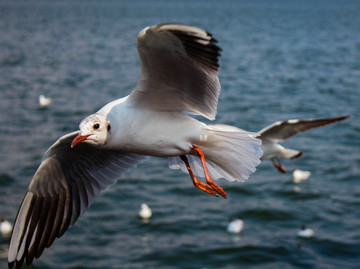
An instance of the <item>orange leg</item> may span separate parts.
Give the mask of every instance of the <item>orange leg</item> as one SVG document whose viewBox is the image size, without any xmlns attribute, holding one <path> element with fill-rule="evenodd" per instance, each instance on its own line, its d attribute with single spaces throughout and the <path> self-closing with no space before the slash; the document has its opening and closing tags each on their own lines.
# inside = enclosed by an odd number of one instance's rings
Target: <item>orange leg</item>
<svg viewBox="0 0 360 269">
<path fill-rule="evenodd" d="M 275 168 L 277 168 L 280 172 L 285 173 L 287 172 L 283 165 L 281 163 L 280 158 L 276 157 L 276 161 L 277 159 L 278 163 L 275 162 L 274 158 L 271 159 L 273 164 Z"/>
<path fill-rule="evenodd" d="M 195 176 L 189 164 L 187 157 L 184 155 L 180 156 L 180 157 L 184 162 L 185 163 L 189 173 L 193 182 L 194 186 L 205 192 L 215 196 L 218 197 L 218 194 L 208 185 L 202 182 L 197 178 Z"/>
<path fill-rule="evenodd" d="M 205 174 L 207 184 L 211 186 L 215 191 L 225 198 L 227 198 L 227 195 L 223 189 L 217 184 L 214 181 L 209 174 L 208 171 L 205 160 L 205 157 L 202 150 L 199 148 L 193 145 L 193 148 L 197 153 L 200 158 Z"/>
</svg>

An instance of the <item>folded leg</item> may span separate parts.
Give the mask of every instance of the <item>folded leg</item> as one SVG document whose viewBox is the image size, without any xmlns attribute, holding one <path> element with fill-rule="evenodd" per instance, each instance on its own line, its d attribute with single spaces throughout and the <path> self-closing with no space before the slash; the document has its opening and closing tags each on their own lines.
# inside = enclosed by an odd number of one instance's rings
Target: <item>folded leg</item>
<svg viewBox="0 0 360 269">
<path fill-rule="evenodd" d="M 205 192 L 217 197 L 218 197 L 218 194 L 208 185 L 202 182 L 197 178 L 195 176 L 189 164 L 187 157 L 184 155 L 180 156 L 180 157 L 184 162 L 185 163 L 189 173 L 193 182 L 194 186 L 200 189 Z"/>
<path fill-rule="evenodd" d="M 287 172 L 283 165 L 282 165 L 279 157 L 275 157 L 274 159 L 273 157 L 271 160 L 275 168 L 277 168 L 280 172 L 285 173 Z M 278 163 L 276 163 L 275 159 L 276 158 L 276 159 Z"/>
<path fill-rule="evenodd" d="M 227 195 L 225 191 L 217 184 L 215 182 L 211 177 L 208 172 L 207 165 L 206 167 L 205 157 L 202 150 L 199 148 L 195 146 L 193 146 L 193 148 L 197 153 L 200 159 L 201 160 L 205 175 L 207 184 L 211 186 L 211 188 L 215 190 L 218 193 L 225 198 L 227 198 Z"/>
</svg>

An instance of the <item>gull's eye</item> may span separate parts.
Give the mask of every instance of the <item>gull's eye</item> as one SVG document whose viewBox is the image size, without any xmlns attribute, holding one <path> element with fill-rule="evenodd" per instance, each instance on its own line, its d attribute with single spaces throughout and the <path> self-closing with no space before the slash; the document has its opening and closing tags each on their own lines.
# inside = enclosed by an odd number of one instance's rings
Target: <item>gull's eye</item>
<svg viewBox="0 0 360 269">
<path fill-rule="evenodd" d="M 100 125 L 100 124 L 97 123 L 93 125 L 93 128 L 94 130 L 99 129 Z"/>
</svg>

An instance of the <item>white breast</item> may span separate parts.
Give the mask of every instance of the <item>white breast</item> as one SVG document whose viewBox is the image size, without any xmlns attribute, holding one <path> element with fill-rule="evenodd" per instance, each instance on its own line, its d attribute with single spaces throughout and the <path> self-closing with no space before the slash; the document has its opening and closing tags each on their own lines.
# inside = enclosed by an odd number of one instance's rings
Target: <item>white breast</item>
<svg viewBox="0 0 360 269">
<path fill-rule="evenodd" d="M 109 112 L 107 116 L 111 125 L 111 132 L 108 137 L 106 147 L 141 154 L 154 156 L 165 157 L 176 156 L 188 153 L 192 148 L 192 143 L 201 139 L 204 134 L 204 129 L 206 125 L 188 116 L 181 112 L 168 112 L 145 110 L 137 108 L 135 109 L 124 102 L 113 107 Z"/>
</svg>

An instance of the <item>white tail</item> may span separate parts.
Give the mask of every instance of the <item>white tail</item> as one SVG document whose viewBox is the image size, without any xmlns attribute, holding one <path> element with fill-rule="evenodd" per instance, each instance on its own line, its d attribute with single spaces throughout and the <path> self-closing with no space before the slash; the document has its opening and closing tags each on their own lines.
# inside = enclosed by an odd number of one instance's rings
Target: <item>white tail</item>
<svg viewBox="0 0 360 269">
<path fill-rule="evenodd" d="M 286 148 L 283 148 L 280 152 L 281 156 L 285 158 L 292 159 L 297 158 L 302 156 L 304 154 L 300 151 Z"/>
<path fill-rule="evenodd" d="M 224 178 L 230 181 L 244 181 L 256 170 L 256 166 L 260 164 L 260 158 L 262 154 L 260 139 L 255 138 L 258 134 L 245 131 L 232 126 L 222 125 L 209 125 L 210 129 L 207 130 L 207 135 L 203 142 L 194 145 L 202 149 L 210 176 L 214 179 Z M 198 177 L 205 177 L 201 162 L 198 156 L 186 155 L 189 161 L 191 167 L 194 173 Z M 187 169 L 180 157 L 168 157 L 169 168 L 174 169 L 180 169 L 185 172 L 188 173 Z"/>
</svg>

